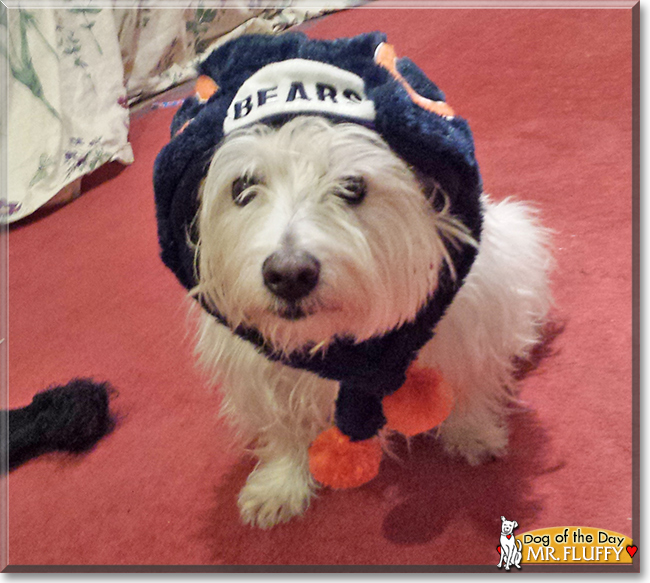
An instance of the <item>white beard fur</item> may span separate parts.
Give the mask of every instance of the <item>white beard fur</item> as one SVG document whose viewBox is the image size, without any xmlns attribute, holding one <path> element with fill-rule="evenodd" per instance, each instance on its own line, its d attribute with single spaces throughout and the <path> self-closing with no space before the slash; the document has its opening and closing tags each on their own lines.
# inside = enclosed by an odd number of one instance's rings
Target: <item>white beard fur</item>
<svg viewBox="0 0 650 583">
<path fill-rule="evenodd" d="M 334 124 L 317 117 L 299 117 L 276 130 L 258 126 L 232 134 L 217 151 L 203 186 L 197 253 L 202 280 L 192 294 L 212 303 L 234 325 L 243 323 L 257 327 L 276 346 L 288 352 L 310 341 L 324 348 L 338 335 L 352 335 L 359 341 L 383 333 L 413 318 L 437 284 L 437 274 L 446 257 L 443 239 L 468 241 L 467 231 L 444 210 L 437 214 L 423 195 L 413 174 L 376 133 L 355 124 Z M 552 265 L 548 231 L 541 226 L 534 208 L 512 200 L 494 202 L 483 194 L 484 223 L 477 257 L 467 277 L 436 329 L 434 337 L 420 350 L 417 365 L 437 368 L 454 391 L 454 412 L 435 430 L 447 451 L 474 464 L 506 453 L 508 405 L 515 399 L 514 357 L 525 359 L 536 345 L 551 302 L 547 277 Z M 195 306 L 199 316 L 197 351 L 213 382 L 223 394 L 222 411 L 238 442 L 249 447 L 259 461 L 238 498 L 243 521 L 266 529 L 305 512 L 317 487 L 308 470 L 308 446 L 319 433 L 331 425 L 339 383 L 267 359 L 250 343 L 235 335 L 206 312 Z M 274 311 L 278 304 L 263 284 L 260 267 L 265 258 L 288 239 L 318 257 L 322 263 L 321 282 L 305 301 L 313 314 L 295 322 L 282 318 Z M 333 193 L 343 176 L 362 174 L 368 183 L 368 196 L 358 207 L 350 208 Z M 237 208 L 231 198 L 232 181 L 247 171 L 265 177 L 253 202 Z"/>
</svg>

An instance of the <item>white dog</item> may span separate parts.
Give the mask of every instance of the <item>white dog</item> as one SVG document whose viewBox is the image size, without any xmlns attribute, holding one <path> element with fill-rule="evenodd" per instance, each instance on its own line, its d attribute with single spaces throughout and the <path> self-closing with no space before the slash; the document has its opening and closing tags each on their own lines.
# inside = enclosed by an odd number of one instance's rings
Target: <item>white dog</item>
<svg viewBox="0 0 650 583">
<path fill-rule="evenodd" d="M 233 327 L 242 324 L 258 329 L 265 339 L 288 354 L 308 343 L 323 351 L 338 337 L 352 337 L 359 342 L 391 330 L 414 317 L 436 287 L 439 268 L 448 258 L 443 240 L 468 242 L 468 230 L 449 214 L 447 205 L 433 209 L 414 173 L 375 132 L 355 123 L 333 123 L 321 117 L 302 115 L 277 128 L 258 124 L 230 133 L 216 151 L 202 187 L 197 252 L 200 281 L 193 294 L 219 310 Z M 551 264 L 546 231 L 529 205 L 511 200 L 495 202 L 483 194 L 484 223 L 477 258 L 458 293 L 418 357 L 418 364 L 439 369 L 454 391 L 454 411 L 438 429 L 446 451 L 462 456 L 471 464 L 504 454 L 508 442 L 507 405 L 514 399 L 513 357 L 525 358 L 536 342 L 550 303 L 547 275 Z M 238 497 L 243 520 L 267 528 L 305 512 L 316 487 L 308 470 L 308 445 L 330 424 L 339 383 L 266 359 L 253 345 L 234 334 L 202 309 L 197 351 L 223 393 L 223 411 L 243 443 L 251 445 L 259 462 Z"/>
<path fill-rule="evenodd" d="M 500 544 L 501 550 L 498 568 L 504 567 L 508 571 L 512 565 L 521 570 L 520 562 L 522 558 L 522 543 L 515 538 L 514 529 L 518 527 L 517 521 L 507 521 L 504 516 L 501 516 L 502 523 L 500 539 Z"/>
</svg>

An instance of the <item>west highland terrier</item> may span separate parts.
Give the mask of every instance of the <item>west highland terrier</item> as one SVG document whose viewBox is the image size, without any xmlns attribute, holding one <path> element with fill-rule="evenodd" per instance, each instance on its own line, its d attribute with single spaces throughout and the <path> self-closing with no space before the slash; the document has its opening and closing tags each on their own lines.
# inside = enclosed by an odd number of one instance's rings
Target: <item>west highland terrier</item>
<svg viewBox="0 0 650 583">
<path fill-rule="evenodd" d="M 251 447 L 259 462 L 238 497 L 244 521 L 266 528 L 304 513 L 317 487 L 309 471 L 308 448 L 317 435 L 336 420 L 343 433 L 361 440 L 382 429 L 384 420 L 372 390 L 376 383 L 384 395 L 398 388 L 410 363 L 437 370 L 453 390 L 453 411 L 436 430 L 445 450 L 474 464 L 506 453 L 508 405 L 515 396 L 513 357 L 525 358 L 536 344 L 550 304 L 548 273 L 551 263 L 547 234 L 530 205 L 512 200 L 495 201 L 483 193 L 468 125 L 448 107 L 440 90 L 408 59 L 396 59 L 383 35 L 375 33 L 334 41 L 313 41 L 296 34 L 243 37 L 222 46 L 202 64 L 201 90 L 183 104 L 172 125 L 173 138 L 156 161 L 155 182 L 162 258 L 196 300 L 200 319 L 197 352 L 223 394 L 223 411 L 241 441 Z"/>
</svg>

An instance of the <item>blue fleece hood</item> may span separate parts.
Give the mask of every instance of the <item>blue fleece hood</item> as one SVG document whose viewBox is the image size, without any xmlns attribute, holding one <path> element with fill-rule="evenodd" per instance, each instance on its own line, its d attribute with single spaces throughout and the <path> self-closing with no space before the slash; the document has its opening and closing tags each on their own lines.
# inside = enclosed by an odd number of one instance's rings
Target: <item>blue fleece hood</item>
<svg viewBox="0 0 650 583">
<path fill-rule="evenodd" d="M 376 32 L 338 40 L 311 40 L 301 33 L 289 33 L 278 36 L 250 35 L 237 38 L 212 52 L 199 67 L 200 81 L 210 89 L 187 98 L 173 119 L 170 142 L 160 151 L 154 166 L 154 186 L 161 258 L 188 291 L 198 283 L 194 255 L 187 238 L 195 239 L 194 220 L 199 208 L 198 189 L 214 153 L 228 132 L 253 123 L 279 123 L 296 115 L 323 115 L 335 121 L 357 122 L 374 129 L 413 170 L 425 186 L 429 177 L 447 193 L 453 216 L 463 222 L 477 242 L 481 239 L 482 215 L 480 197 L 482 186 L 468 122 L 454 114 L 438 87 L 408 58 L 396 58 L 384 34 Z M 403 385 L 407 368 L 434 333 L 437 324 L 463 282 L 475 258 L 477 248 L 468 244 L 446 245 L 457 277 L 453 278 L 447 265 L 442 265 L 438 287 L 414 319 L 381 336 L 360 343 L 346 337 L 335 340 L 325 352 L 310 353 L 311 345 L 289 355 L 281 355 L 253 328 L 239 326 L 231 331 L 254 344 L 266 357 L 341 382 L 334 420 L 341 431 L 355 441 L 370 438 L 386 423 L 380 400 Z M 225 316 L 202 304 L 222 325 L 229 325 Z"/>
</svg>

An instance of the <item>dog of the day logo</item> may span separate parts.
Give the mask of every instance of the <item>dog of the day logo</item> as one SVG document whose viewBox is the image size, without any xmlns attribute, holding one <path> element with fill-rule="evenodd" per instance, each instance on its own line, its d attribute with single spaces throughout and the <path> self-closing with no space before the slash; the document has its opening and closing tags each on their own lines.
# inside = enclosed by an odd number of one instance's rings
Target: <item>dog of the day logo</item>
<svg viewBox="0 0 650 583">
<path fill-rule="evenodd" d="M 598 528 L 570 526 L 539 529 L 518 535 L 515 543 L 514 530 L 517 525 L 516 521 L 508 521 L 503 516 L 500 543 L 496 550 L 502 555 L 497 567 L 505 566 L 506 570 L 513 565 L 519 567 L 518 559 L 523 564 L 632 564 L 638 548 L 629 537 L 616 532 Z M 512 535 L 509 539 L 508 534 Z"/>
<path fill-rule="evenodd" d="M 518 526 L 517 521 L 509 521 L 503 516 L 500 517 L 502 522 L 501 529 L 500 542 L 496 549 L 500 554 L 500 560 L 497 566 L 499 568 L 505 568 L 505 570 L 510 570 L 511 566 L 515 566 L 517 569 L 521 569 L 520 563 L 522 558 L 522 545 L 521 541 L 515 538 L 514 531 Z"/>
</svg>

